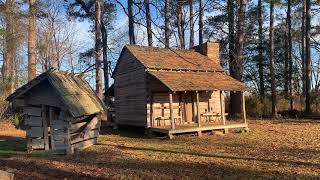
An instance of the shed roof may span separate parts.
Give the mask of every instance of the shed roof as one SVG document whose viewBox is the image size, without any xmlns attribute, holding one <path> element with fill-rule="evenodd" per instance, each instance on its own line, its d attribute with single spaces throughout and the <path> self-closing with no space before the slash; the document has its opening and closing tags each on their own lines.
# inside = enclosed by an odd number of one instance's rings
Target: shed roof
<svg viewBox="0 0 320 180">
<path fill-rule="evenodd" d="M 52 69 L 48 71 L 41 74 L 34 79 L 30 81 L 26 84 L 19 88 L 5 100 L 11 101 L 16 98 L 22 97 L 24 95 L 29 91 L 32 91 L 32 88 L 38 85 L 46 80 L 50 81 L 49 82 L 56 91 L 58 95 L 59 95 L 73 117 L 79 117 L 83 116 L 97 113 L 102 111 L 106 108 L 103 103 L 97 96 L 90 86 L 85 80 L 80 77 L 66 72 L 53 70 Z"/>
<path fill-rule="evenodd" d="M 148 73 L 153 76 L 159 80 L 171 90 L 174 91 L 192 91 L 211 90 L 215 90 L 238 91 L 252 91 L 253 89 L 247 86 L 243 83 L 227 75 L 223 72 L 177 72 L 171 71 L 173 72 L 165 71 L 149 71 Z"/>
<path fill-rule="evenodd" d="M 134 45 L 126 45 L 125 48 L 129 50 L 137 60 L 141 62 L 146 68 L 163 69 L 186 70 L 214 71 L 219 71 L 223 72 L 224 71 L 219 62 L 219 59 L 213 60 L 215 59 L 210 59 L 206 56 L 203 55 L 193 50 L 171 49 L 165 48 L 150 47 Z"/>
</svg>

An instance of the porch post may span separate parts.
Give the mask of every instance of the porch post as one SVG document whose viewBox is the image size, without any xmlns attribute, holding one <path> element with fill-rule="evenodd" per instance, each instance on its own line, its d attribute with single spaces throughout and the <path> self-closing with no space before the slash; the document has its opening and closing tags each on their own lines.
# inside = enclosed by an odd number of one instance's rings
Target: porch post
<svg viewBox="0 0 320 180">
<path fill-rule="evenodd" d="M 221 114 L 221 118 L 224 126 L 226 124 L 225 113 L 223 105 L 224 107 L 223 96 L 222 98 L 223 94 L 223 93 L 224 92 L 220 91 L 220 102 Z"/>
<path fill-rule="evenodd" d="M 175 127 L 173 115 L 173 101 L 172 92 L 170 92 L 169 95 L 169 100 L 170 114 L 170 120 L 171 128 L 172 130 L 176 128 Z"/>
<path fill-rule="evenodd" d="M 245 103 L 245 99 L 244 92 L 240 93 L 242 94 L 242 106 L 243 110 L 242 108 L 243 114 L 243 119 L 245 124 L 247 124 L 246 112 Z"/>
<path fill-rule="evenodd" d="M 150 117 L 151 127 L 154 127 L 154 123 L 156 122 L 154 122 L 153 107 L 153 95 L 151 92 L 150 97 Z"/>
<path fill-rule="evenodd" d="M 196 91 L 196 101 L 197 111 L 197 115 L 198 127 L 201 127 L 201 121 L 199 109 L 199 93 L 200 92 Z"/>
</svg>

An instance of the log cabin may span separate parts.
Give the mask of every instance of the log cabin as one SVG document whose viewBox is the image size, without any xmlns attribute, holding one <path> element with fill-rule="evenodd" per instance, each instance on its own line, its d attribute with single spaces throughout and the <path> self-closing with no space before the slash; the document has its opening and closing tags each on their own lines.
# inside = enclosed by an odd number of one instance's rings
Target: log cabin
<svg viewBox="0 0 320 180">
<path fill-rule="evenodd" d="M 219 55 L 219 43 L 207 42 L 189 50 L 148 47 L 133 45 L 126 45 L 123 49 L 117 63 L 113 73 L 114 83 L 115 111 L 116 123 L 119 125 L 126 125 L 143 127 L 155 132 L 159 132 L 167 134 L 170 138 L 175 134 L 195 132 L 200 136 L 203 131 L 223 130 L 225 131 L 230 128 L 247 128 L 248 126 L 246 117 L 243 92 L 252 90 L 250 87 L 226 74 L 220 64 Z M 242 92 L 243 110 L 243 118 L 242 122 L 238 123 L 226 121 L 225 104 L 225 92 L 238 91 Z"/>
<path fill-rule="evenodd" d="M 100 128 L 101 118 L 101 113 L 105 110 L 105 106 L 81 75 L 76 75 L 69 73 L 50 69 L 16 90 L 14 93 L 9 96 L 6 100 L 11 102 L 14 107 L 22 110 L 22 114 L 26 126 L 27 146 L 28 152 L 37 151 L 51 151 L 57 153 L 71 154 L 76 150 L 82 149 L 90 146 L 96 143 Z"/>
</svg>

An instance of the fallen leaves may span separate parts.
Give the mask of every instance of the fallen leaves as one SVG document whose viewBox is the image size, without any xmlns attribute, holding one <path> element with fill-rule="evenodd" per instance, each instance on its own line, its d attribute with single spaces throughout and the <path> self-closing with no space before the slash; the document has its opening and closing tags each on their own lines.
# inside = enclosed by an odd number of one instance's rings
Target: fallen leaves
<svg viewBox="0 0 320 180">
<path fill-rule="evenodd" d="M 254 179 L 259 178 L 282 179 L 315 179 L 320 177 L 320 122 L 312 122 L 305 120 L 294 120 L 280 121 L 261 120 L 257 121 L 250 121 L 250 132 L 241 134 L 235 133 L 230 133 L 222 136 L 208 135 L 201 137 L 179 136 L 170 141 L 156 138 L 148 138 L 131 132 L 121 131 L 116 133 L 102 132 L 99 137 L 98 144 L 69 156 L 41 156 L 22 154 L 15 154 L 8 156 L 0 156 L 0 168 L 15 173 L 17 178 L 30 179 L 59 179 L 63 178 L 72 179 L 193 179 Z"/>
</svg>

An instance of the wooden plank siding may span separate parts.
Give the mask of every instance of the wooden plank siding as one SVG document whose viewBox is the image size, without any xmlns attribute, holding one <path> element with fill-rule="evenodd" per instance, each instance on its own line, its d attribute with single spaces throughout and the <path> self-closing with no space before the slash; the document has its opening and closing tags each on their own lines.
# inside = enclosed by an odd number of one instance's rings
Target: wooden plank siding
<svg viewBox="0 0 320 180">
<path fill-rule="evenodd" d="M 84 149 L 97 143 L 97 138 L 93 138 L 91 139 L 85 140 L 71 145 L 73 149 L 78 150 Z"/>
<path fill-rule="evenodd" d="M 33 126 L 42 127 L 42 118 L 40 117 L 33 116 L 29 116 L 25 118 L 25 125 L 29 126 Z"/>
<path fill-rule="evenodd" d="M 124 49 L 119 59 L 113 75 L 114 81 L 115 101 L 115 105 L 116 123 L 122 125 L 129 125 L 147 127 L 147 114 L 146 105 L 147 99 L 146 78 L 146 74 L 144 66 L 126 49 Z"/>
<path fill-rule="evenodd" d="M 73 133 L 79 132 L 83 130 L 84 130 L 85 127 L 88 122 L 80 122 L 72 124 L 71 123 L 70 131 L 71 135 Z M 100 125 L 97 117 L 95 117 L 90 121 L 93 121 L 93 127 L 92 125 L 90 129 L 98 129 Z"/>
<path fill-rule="evenodd" d="M 86 81 L 80 76 L 65 72 L 53 70 L 49 70 L 30 81 L 15 92 L 6 99 L 18 107 L 22 107 L 24 120 L 26 127 L 27 150 L 31 153 L 33 150 L 42 151 L 49 151 L 61 154 L 72 154 L 75 148 L 79 147 L 81 149 L 93 144 L 96 140 L 100 130 L 101 118 L 101 114 L 105 109 L 103 102 L 99 99 Z M 121 88 L 128 88 L 128 85 Z M 72 144 L 78 144 L 73 147 Z"/>
<path fill-rule="evenodd" d="M 33 116 L 40 117 L 41 115 L 42 110 L 41 107 L 35 107 L 30 106 L 23 108 L 23 114 L 30 116 Z"/>
<path fill-rule="evenodd" d="M 43 127 L 29 127 L 29 128 L 26 133 L 27 135 L 27 137 L 34 138 L 43 138 L 43 134 L 44 132 Z"/>
<path fill-rule="evenodd" d="M 38 149 L 44 150 L 45 146 L 44 132 L 43 125 L 42 114 L 42 110 L 40 106 L 25 106 L 27 107 L 23 107 L 23 112 L 25 119 L 25 124 L 27 128 L 26 131 L 27 145 L 27 149 L 30 154 L 33 150 L 40 150 Z"/>
<path fill-rule="evenodd" d="M 122 74 L 126 74 L 136 70 L 139 69 L 144 69 L 144 66 L 138 61 L 136 59 L 133 54 L 131 54 L 128 50 L 124 50 L 121 55 L 119 60 L 118 61 L 116 68 L 115 68 L 113 76 L 115 77 Z"/>
<path fill-rule="evenodd" d="M 169 92 L 167 93 L 153 93 L 153 121 L 155 126 L 157 126 L 159 124 L 166 125 L 170 125 L 170 109 L 169 96 Z M 172 105 L 173 111 L 172 110 L 173 117 L 176 117 L 181 116 L 181 113 L 178 94 L 173 94 L 172 97 L 173 97 L 173 101 Z M 148 120 L 151 121 L 150 118 L 150 103 L 147 104 L 148 116 Z"/>
<path fill-rule="evenodd" d="M 45 140 L 43 139 L 30 139 L 28 143 L 29 143 L 29 146 L 31 146 L 33 150 L 44 149 L 45 149 Z"/>
<path fill-rule="evenodd" d="M 69 122 L 67 118 L 63 116 L 67 114 L 62 113 L 65 111 L 60 111 L 59 109 L 52 107 L 50 107 L 50 114 L 51 130 L 52 138 L 51 136 L 51 141 L 54 146 L 53 145 L 52 150 L 61 151 L 65 151 L 68 149 L 69 145 L 69 141 L 70 135 L 68 131 L 69 127 Z"/>
<path fill-rule="evenodd" d="M 175 130 L 170 129 L 170 126 L 162 127 L 150 128 L 151 131 L 163 133 L 170 135 L 175 134 L 180 134 L 184 133 L 197 132 L 201 131 L 201 132 L 205 131 L 216 130 L 222 130 L 240 128 L 248 128 L 248 124 L 242 123 L 236 123 L 236 124 L 218 125 L 214 125 L 206 124 L 200 127 L 196 126 L 198 125 L 188 126 L 184 126 L 174 129 Z"/>
<path fill-rule="evenodd" d="M 61 107 L 63 103 L 62 102 L 60 97 L 48 82 L 44 82 L 44 83 L 39 85 L 39 86 L 34 87 L 34 88 L 32 91 L 28 92 L 28 96 L 26 96 L 26 103 L 30 105 L 44 105 L 56 107 Z"/>
<path fill-rule="evenodd" d="M 114 77 L 115 85 L 115 104 L 116 122 L 121 125 L 126 125 L 141 126 L 145 127 L 146 125 L 147 114 L 146 109 L 147 94 L 146 85 L 145 73 L 144 69 L 137 69 L 128 72 L 124 74 L 118 75 Z M 118 68 L 121 69 L 121 65 L 124 65 L 124 63 L 120 63 Z"/>
<path fill-rule="evenodd" d="M 99 134 L 99 129 L 94 129 L 89 131 L 82 137 L 81 138 L 80 133 L 77 133 L 71 134 L 71 139 L 70 137 L 71 143 L 72 144 L 73 144 L 83 141 L 94 138 L 97 138 Z"/>
</svg>

